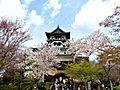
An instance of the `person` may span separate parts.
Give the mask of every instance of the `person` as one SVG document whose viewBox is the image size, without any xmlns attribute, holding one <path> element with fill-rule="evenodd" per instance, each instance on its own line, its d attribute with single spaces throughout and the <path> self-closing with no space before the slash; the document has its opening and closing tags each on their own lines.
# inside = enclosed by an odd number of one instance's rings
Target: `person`
<svg viewBox="0 0 120 90">
<path fill-rule="evenodd" d="M 36 83 L 33 90 L 38 90 L 37 85 Z"/>
<path fill-rule="evenodd" d="M 69 83 L 69 89 L 72 90 L 73 90 L 73 84 L 74 86 L 73 79 L 70 78 Z"/>
<path fill-rule="evenodd" d="M 37 86 L 35 86 L 33 90 L 38 90 Z"/>
<path fill-rule="evenodd" d="M 51 84 L 49 88 L 49 90 L 55 90 L 55 85 L 53 84 Z"/>
<path fill-rule="evenodd" d="M 58 90 L 59 84 L 58 83 L 58 79 L 56 78 L 54 85 L 55 86 L 55 90 Z"/>
<path fill-rule="evenodd" d="M 63 89 L 66 90 L 67 90 L 67 83 L 66 79 L 63 79 Z"/>
<path fill-rule="evenodd" d="M 58 90 L 63 90 L 63 81 L 62 77 L 59 77 L 58 86 L 59 84 Z"/>
</svg>

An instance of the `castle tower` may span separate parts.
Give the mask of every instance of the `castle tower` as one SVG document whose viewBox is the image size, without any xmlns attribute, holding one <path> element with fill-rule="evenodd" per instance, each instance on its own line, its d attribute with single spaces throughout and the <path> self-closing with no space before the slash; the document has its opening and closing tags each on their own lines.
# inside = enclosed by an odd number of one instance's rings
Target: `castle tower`
<svg viewBox="0 0 120 90">
<path fill-rule="evenodd" d="M 64 32 L 61 28 L 60 30 L 59 25 L 56 29 L 51 32 L 46 32 L 47 40 L 48 44 L 51 46 L 64 47 L 65 47 L 65 44 L 64 43 L 70 39 L 70 32 Z"/>
<path fill-rule="evenodd" d="M 48 45 L 54 47 L 54 46 L 58 48 L 59 48 L 60 51 L 58 55 L 57 56 L 59 59 L 60 63 L 59 64 L 60 68 L 57 69 L 63 68 L 64 63 L 72 62 L 72 56 L 67 54 L 66 55 L 66 51 L 69 47 L 69 43 L 66 42 L 69 42 L 70 36 L 70 32 L 67 32 L 63 31 L 60 27 L 59 29 L 59 25 L 56 29 L 51 32 L 44 32 L 46 33 Z"/>
</svg>

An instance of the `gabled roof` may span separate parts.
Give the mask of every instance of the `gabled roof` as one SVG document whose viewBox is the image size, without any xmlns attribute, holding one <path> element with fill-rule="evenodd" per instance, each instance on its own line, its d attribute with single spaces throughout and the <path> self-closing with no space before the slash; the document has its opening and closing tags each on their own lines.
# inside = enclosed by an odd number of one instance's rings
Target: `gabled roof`
<svg viewBox="0 0 120 90">
<path fill-rule="evenodd" d="M 60 30 L 59 25 L 55 30 L 50 33 L 55 34 L 65 34 L 67 32 L 64 32 L 61 28 Z"/>
<path fill-rule="evenodd" d="M 59 25 L 56 29 L 51 32 L 45 32 L 48 39 L 49 39 L 51 35 L 65 35 L 69 40 L 70 38 L 70 32 L 64 32 L 61 28 L 60 30 Z"/>
</svg>

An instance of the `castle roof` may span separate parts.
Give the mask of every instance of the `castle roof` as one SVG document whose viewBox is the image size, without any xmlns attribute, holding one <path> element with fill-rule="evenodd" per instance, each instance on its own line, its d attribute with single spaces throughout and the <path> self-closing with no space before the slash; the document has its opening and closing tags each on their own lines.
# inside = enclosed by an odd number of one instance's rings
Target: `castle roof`
<svg viewBox="0 0 120 90">
<path fill-rule="evenodd" d="M 45 32 L 48 39 L 50 39 L 50 36 L 53 35 L 65 35 L 67 39 L 70 39 L 70 32 L 67 32 L 63 31 L 60 27 L 59 29 L 59 25 L 56 29 L 51 32 Z"/>
</svg>

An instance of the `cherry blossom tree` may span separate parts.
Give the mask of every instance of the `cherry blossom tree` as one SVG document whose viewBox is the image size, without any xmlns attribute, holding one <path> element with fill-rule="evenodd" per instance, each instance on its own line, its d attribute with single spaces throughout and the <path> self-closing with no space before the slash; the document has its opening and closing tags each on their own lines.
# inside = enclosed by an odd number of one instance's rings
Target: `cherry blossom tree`
<svg viewBox="0 0 120 90">
<path fill-rule="evenodd" d="M 8 19 L 2 18 L 0 21 L 0 69 L 12 67 L 10 66 L 14 66 L 15 63 L 20 56 L 21 58 L 21 50 L 20 50 L 22 46 L 22 44 L 30 39 L 30 37 L 28 33 L 28 31 L 25 27 L 23 22 L 20 20 L 12 21 Z"/>
<path fill-rule="evenodd" d="M 99 56 L 99 60 L 104 64 L 103 66 L 106 72 L 106 77 L 108 77 L 108 80 L 111 76 L 113 79 L 113 75 L 115 79 L 118 74 L 119 77 L 119 66 L 120 68 L 119 63 L 119 57 L 120 59 L 119 53 L 120 49 L 119 51 L 119 47 L 120 46 L 116 47 L 109 48 L 105 50 L 101 53 L 97 56 Z M 104 26 L 105 28 L 107 27 L 112 35 L 116 36 L 116 39 L 119 43 L 120 41 L 120 6 L 117 6 L 114 11 L 113 14 L 107 17 L 106 18 L 105 20 L 99 23 L 100 26 Z"/>
<path fill-rule="evenodd" d="M 104 73 L 103 77 L 104 83 L 106 81 L 107 83 L 108 81 L 111 86 L 112 84 L 111 85 L 112 81 L 112 80 L 116 81 L 120 79 L 120 46 L 116 46 L 109 48 L 105 50 L 104 51 L 99 53 L 98 56 L 98 60 L 102 66 L 105 72 L 105 75 Z"/>
<path fill-rule="evenodd" d="M 103 21 L 99 24 L 101 26 L 108 27 L 112 29 L 111 31 L 110 29 L 111 34 L 115 35 L 116 37 L 117 35 L 117 40 L 120 41 L 120 6 L 117 6 L 114 11 L 112 15 L 109 16 Z"/>
<path fill-rule="evenodd" d="M 105 70 L 107 75 L 106 77 L 109 76 L 110 74 L 114 74 L 112 73 L 113 71 L 111 72 L 112 69 L 114 68 L 117 68 L 118 67 L 118 69 L 120 68 L 120 65 L 119 64 L 120 64 L 120 46 L 114 47 L 104 50 L 104 52 L 101 52 L 98 54 L 98 58 L 100 63 L 102 64 Z M 116 69 L 117 70 L 117 69 Z M 118 71 L 119 71 L 119 70 Z M 111 73 L 110 72 L 111 72 Z"/>
<path fill-rule="evenodd" d="M 28 55 L 26 63 L 27 62 L 32 62 L 30 66 L 28 67 L 32 70 L 27 72 L 26 71 L 26 75 L 30 76 L 31 78 L 31 76 L 36 79 L 40 79 L 41 76 L 44 82 L 44 75 L 46 75 L 50 73 L 49 70 L 50 72 L 51 67 L 52 67 L 58 63 L 59 62 L 56 55 L 58 55 L 59 51 L 56 47 L 51 47 L 46 44 L 42 44 L 42 45 L 37 47 L 35 51 L 30 51 Z"/>
<path fill-rule="evenodd" d="M 99 50 L 103 50 L 109 46 L 111 46 L 111 45 L 114 40 L 113 38 L 110 38 L 103 33 L 99 31 L 101 30 L 96 30 L 98 31 L 95 31 L 88 36 L 89 37 L 79 39 L 75 41 L 74 40 L 70 41 L 69 46 L 70 46 L 68 50 L 67 49 L 67 53 L 72 54 L 74 54 L 74 58 L 79 55 L 81 54 L 79 53 L 84 53 L 86 57 L 88 57 L 95 52 L 97 52 Z"/>
</svg>

